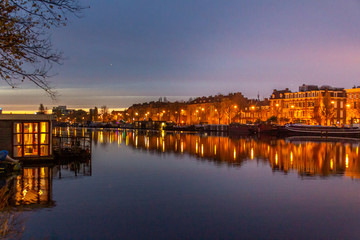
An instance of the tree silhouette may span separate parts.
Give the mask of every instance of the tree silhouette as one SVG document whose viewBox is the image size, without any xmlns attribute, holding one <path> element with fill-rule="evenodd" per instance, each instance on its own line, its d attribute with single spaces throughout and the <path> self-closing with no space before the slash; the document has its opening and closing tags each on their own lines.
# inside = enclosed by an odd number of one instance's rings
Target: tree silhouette
<svg viewBox="0 0 360 240">
<path fill-rule="evenodd" d="M 62 57 L 62 53 L 54 49 L 49 34 L 47 30 L 56 27 L 65 26 L 68 21 L 66 15 L 70 13 L 77 15 L 83 8 L 79 5 L 77 0 L 8 0 L 0 2 L 0 78 L 4 80 L 14 88 L 21 82 L 28 80 L 44 90 L 53 98 L 55 98 L 55 93 L 47 80 L 49 73 L 53 63 L 61 63 Z"/>
<path fill-rule="evenodd" d="M 224 109 L 223 105 L 221 101 L 216 101 L 212 103 L 214 107 L 215 115 L 217 116 L 218 124 L 221 124 L 221 121 L 224 116 L 225 112 L 224 114 Z"/>
<path fill-rule="evenodd" d="M 334 103 L 331 99 L 330 91 L 326 90 L 323 94 L 320 94 L 319 98 L 315 104 L 314 108 L 313 119 L 320 124 L 325 123 L 323 124 L 328 125 L 330 120 L 334 117 L 335 113 Z"/>
<path fill-rule="evenodd" d="M 42 103 L 41 103 L 39 107 L 38 115 L 39 114 L 45 114 L 45 108 Z"/>
</svg>

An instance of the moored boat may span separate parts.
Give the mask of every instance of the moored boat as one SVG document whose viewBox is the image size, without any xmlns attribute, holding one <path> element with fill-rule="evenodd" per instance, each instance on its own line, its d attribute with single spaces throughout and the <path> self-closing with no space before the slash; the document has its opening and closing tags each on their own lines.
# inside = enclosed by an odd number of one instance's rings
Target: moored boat
<svg viewBox="0 0 360 240">
<path fill-rule="evenodd" d="M 251 134 L 255 132 L 255 127 L 254 125 L 246 124 L 235 123 L 231 123 L 229 126 L 229 133 L 232 134 Z"/>
<path fill-rule="evenodd" d="M 360 128 L 356 127 L 345 127 L 329 126 L 313 125 L 291 124 L 285 126 L 286 133 L 289 135 L 298 135 L 319 136 L 335 136 L 339 137 L 348 136 L 360 137 Z"/>
<path fill-rule="evenodd" d="M 260 124 L 258 124 L 256 128 L 256 133 L 260 134 L 276 136 L 280 136 L 284 134 L 285 130 L 285 127 L 282 125 L 262 123 Z"/>
</svg>

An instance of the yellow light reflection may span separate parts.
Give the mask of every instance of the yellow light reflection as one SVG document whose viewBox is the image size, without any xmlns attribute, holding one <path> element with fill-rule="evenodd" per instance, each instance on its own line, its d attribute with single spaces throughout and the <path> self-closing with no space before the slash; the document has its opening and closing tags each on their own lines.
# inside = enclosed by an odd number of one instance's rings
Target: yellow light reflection
<svg viewBox="0 0 360 240">
<path fill-rule="evenodd" d="M 278 153 L 276 151 L 275 156 L 275 165 L 278 165 Z"/>
<path fill-rule="evenodd" d="M 216 143 L 214 146 L 214 153 L 216 156 L 216 151 L 217 151 L 216 147 Z"/>
<path fill-rule="evenodd" d="M 165 141 L 163 141 L 162 144 L 162 149 L 164 153 L 165 151 Z"/>
<path fill-rule="evenodd" d="M 349 166 L 349 159 L 348 154 L 346 154 L 346 158 L 345 163 L 347 169 Z"/>
<path fill-rule="evenodd" d="M 196 155 L 198 152 L 198 142 L 196 140 Z"/>
<path fill-rule="evenodd" d="M 121 137 L 118 136 L 118 146 L 120 146 L 121 142 Z"/>
<path fill-rule="evenodd" d="M 184 150 L 183 143 L 184 142 L 181 142 L 181 152 L 182 154 Z"/>
<path fill-rule="evenodd" d="M 235 161 L 236 159 L 236 149 L 234 147 L 233 155 Z"/>
<path fill-rule="evenodd" d="M 290 155 L 290 163 L 293 164 L 293 152 L 291 150 Z"/>
<path fill-rule="evenodd" d="M 330 169 L 333 170 L 334 164 L 333 159 L 331 159 L 330 162 Z"/>
<path fill-rule="evenodd" d="M 103 132 L 100 132 L 100 143 L 103 143 L 104 139 L 103 141 Z"/>
<path fill-rule="evenodd" d="M 204 151 L 203 144 L 201 144 L 201 155 L 203 156 L 204 155 Z"/>
<path fill-rule="evenodd" d="M 255 149 L 251 148 L 251 160 L 255 159 L 254 158 L 254 150 Z"/>
</svg>

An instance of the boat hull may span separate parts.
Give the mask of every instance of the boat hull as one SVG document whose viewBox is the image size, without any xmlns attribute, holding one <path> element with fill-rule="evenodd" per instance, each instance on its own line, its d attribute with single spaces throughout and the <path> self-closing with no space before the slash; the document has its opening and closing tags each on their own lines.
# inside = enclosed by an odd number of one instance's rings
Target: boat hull
<svg viewBox="0 0 360 240">
<path fill-rule="evenodd" d="M 312 126 L 287 126 L 285 127 L 286 131 L 286 134 L 292 136 L 324 136 L 343 137 L 360 137 L 360 129 L 358 128 L 346 128 L 334 127 Z"/>
</svg>

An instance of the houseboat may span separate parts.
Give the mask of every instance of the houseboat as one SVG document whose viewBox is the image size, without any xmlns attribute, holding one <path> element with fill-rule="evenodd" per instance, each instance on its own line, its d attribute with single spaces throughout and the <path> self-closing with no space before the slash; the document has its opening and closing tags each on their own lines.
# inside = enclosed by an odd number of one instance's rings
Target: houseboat
<svg viewBox="0 0 360 240">
<path fill-rule="evenodd" d="M 329 126 L 313 125 L 291 124 L 289 125 L 285 125 L 286 133 L 288 135 L 294 136 L 295 135 L 316 136 L 326 136 L 347 137 L 360 137 L 360 128 L 356 127 L 345 127 Z"/>
<path fill-rule="evenodd" d="M 52 123 L 53 115 L 37 114 L 32 115 L 28 114 L 0 114 L 0 146 L 1 150 L 7 150 L 10 156 L 14 158 L 19 159 L 24 162 L 28 160 L 47 160 L 53 158 L 52 149 Z"/>
</svg>

